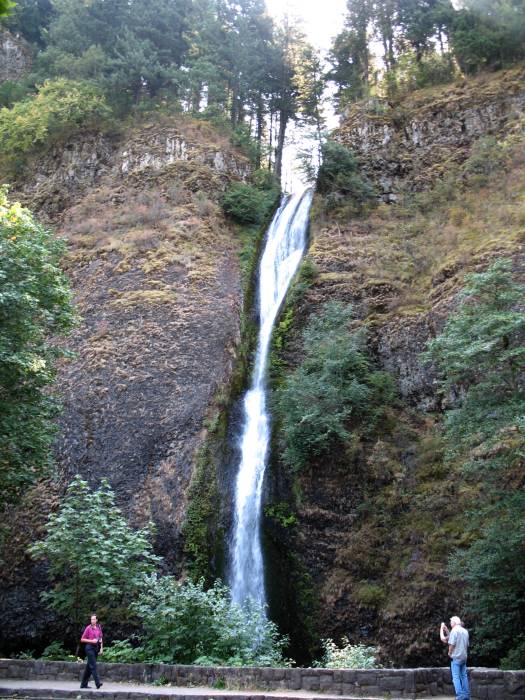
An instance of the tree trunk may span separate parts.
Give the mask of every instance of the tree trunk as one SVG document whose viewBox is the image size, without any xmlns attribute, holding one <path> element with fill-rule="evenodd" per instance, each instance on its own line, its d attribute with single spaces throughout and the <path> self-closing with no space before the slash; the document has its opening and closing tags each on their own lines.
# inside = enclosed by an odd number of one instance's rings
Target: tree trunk
<svg viewBox="0 0 525 700">
<path fill-rule="evenodd" d="M 279 120 L 279 129 L 276 148 L 275 151 L 275 173 L 278 180 L 281 181 L 282 169 L 282 161 L 285 138 L 288 119 L 288 114 L 281 110 Z"/>
<path fill-rule="evenodd" d="M 262 143 L 264 124 L 264 110 L 261 98 L 259 99 L 257 104 L 256 121 L 256 136 L 257 146 L 256 167 L 259 168 L 261 167 L 262 150 Z"/>
</svg>

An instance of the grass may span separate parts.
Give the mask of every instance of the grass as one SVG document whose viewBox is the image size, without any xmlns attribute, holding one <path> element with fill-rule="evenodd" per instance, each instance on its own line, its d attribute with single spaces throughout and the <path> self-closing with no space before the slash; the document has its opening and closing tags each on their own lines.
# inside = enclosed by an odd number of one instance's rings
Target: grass
<svg viewBox="0 0 525 700">
<path fill-rule="evenodd" d="M 316 285 L 327 294 L 356 295 L 367 287 L 367 297 L 387 297 L 374 312 L 375 316 L 394 316 L 420 313 L 431 308 L 440 297 L 448 295 L 453 287 L 459 286 L 464 272 L 491 257 L 509 255 L 525 238 L 525 135 L 522 122 L 509 137 L 494 145 L 497 150 L 505 152 L 505 161 L 481 178 L 477 173 L 469 173 L 468 162 L 449 171 L 447 178 L 428 191 L 403 197 L 399 203 L 391 205 L 381 204 L 365 219 L 354 219 L 343 223 L 318 214 L 314 220 L 311 258 L 321 270 Z"/>
</svg>

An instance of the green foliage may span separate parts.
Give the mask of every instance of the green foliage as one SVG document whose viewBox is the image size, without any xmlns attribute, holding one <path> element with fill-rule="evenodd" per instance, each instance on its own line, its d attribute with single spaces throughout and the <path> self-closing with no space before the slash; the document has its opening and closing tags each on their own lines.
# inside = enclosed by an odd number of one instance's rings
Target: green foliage
<svg viewBox="0 0 525 700">
<path fill-rule="evenodd" d="M 144 653 L 142 647 L 133 645 L 129 640 L 115 640 L 110 644 L 104 646 L 104 651 L 103 656 L 104 662 L 111 663 L 135 663 L 144 661 Z"/>
<path fill-rule="evenodd" d="M 204 581 L 179 583 L 171 576 L 158 577 L 153 575 L 145 579 L 142 590 L 133 608 L 143 625 L 146 635 L 143 646 L 146 659 L 172 663 L 193 663 L 201 665 L 229 665 L 278 666 L 284 664 L 282 652 L 287 640 L 279 635 L 275 624 L 268 620 L 263 609 L 253 604 L 241 608 L 231 602 L 229 590 L 217 581 L 210 589 L 205 590 Z"/>
<path fill-rule="evenodd" d="M 26 86 L 21 83 L 10 81 L 4 81 L 0 86 L 0 108 L 4 107 L 11 108 L 15 102 L 17 102 L 28 96 L 28 90 Z"/>
<path fill-rule="evenodd" d="M 76 655 L 71 654 L 65 649 L 60 641 L 54 641 L 49 645 L 45 648 L 40 657 L 42 660 L 51 661 L 76 661 L 77 659 Z"/>
<path fill-rule="evenodd" d="M 505 165 L 505 158 L 506 154 L 504 145 L 495 138 L 491 136 L 487 136 L 479 139 L 474 142 L 469 156 L 463 166 L 463 170 L 468 177 L 471 185 L 484 186 L 488 181 L 491 173 L 503 169 Z"/>
<path fill-rule="evenodd" d="M 160 558 L 152 553 L 150 539 L 153 533 L 153 524 L 142 530 L 134 530 L 128 526 L 115 502 L 114 494 L 105 478 L 97 490 L 92 491 L 87 482 L 77 475 L 70 484 L 59 510 L 50 516 L 46 528 L 47 533 L 44 539 L 31 545 L 28 550 L 34 559 L 44 559 L 48 562 L 50 578 L 53 582 L 53 588 L 43 593 L 42 598 L 52 608 L 77 625 L 95 610 L 108 621 L 118 619 L 120 623 L 126 615 L 130 602 L 136 594 L 143 576 L 153 571 Z"/>
<path fill-rule="evenodd" d="M 11 10 L 14 6 L 14 2 L 10 0 L 0 0 L 0 17 L 4 16 L 9 14 Z"/>
<path fill-rule="evenodd" d="M 518 418 L 525 414 L 525 392 L 520 378 L 525 364 L 525 314 L 519 306 L 525 295 L 525 286 L 513 281 L 510 261 L 499 260 L 485 272 L 468 275 L 458 311 L 449 318 L 443 332 L 429 344 L 426 358 L 434 360 L 444 375 L 442 386 L 445 392 L 460 389 L 460 403 L 458 407 L 448 411 L 445 422 L 447 439 L 450 445 L 449 457 L 469 451 L 469 456 L 466 465 L 471 469 L 487 471 L 507 467 L 513 451 L 513 441 L 507 433 L 510 429 L 523 430 Z M 515 461 L 519 456 L 519 450 L 511 460 Z"/>
<path fill-rule="evenodd" d="M 282 502 L 276 504 L 266 505 L 264 509 L 265 516 L 270 518 L 279 523 L 281 527 L 288 528 L 295 526 L 297 523 L 297 518 L 296 514 L 292 512 L 288 503 Z"/>
<path fill-rule="evenodd" d="M 525 575 L 525 491 L 504 496 L 497 504 L 483 510 L 483 524 L 477 538 L 468 549 L 457 553 L 451 562 L 450 570 L 454 576 L 466 582 L 468 611 L 475 621 L 475 651 L 484 661 L 501 660 L 503 664 L 522 664 L 518 668 L 525 668 L 523 652 L 525 646 L 522 641 L 520 650 L 516 645 L 525 623 L 525 597 L 523 591 L 523 583 Z M 474 517 L 477 525 L 479 517 Z"/>
<path fill-rule="evenodd" d="M 169 684 L 169 680 L 166 677 L 162 676 L 153 681 L 153 685 L 157 687 L 160 687 L 165 686 Z"/>
<path fill-rule="evenodd" d="M 303 334 L 303 341 L 306 357 L 296 370 L 289 376 L 284 386 L 277 390 L 276 405 L 282 439 L 284 444 L 283 459 L 293 470 L 300 470 L 320 456 L 326 454 L 337 445 L 341 447 L 373 432 L 384 413 L 385 407 L 392 402 L 394 393 L 392 378 L 387 374 L 373 369 L 366 349 L 367 335 L 365 327 L 352 331 L 349 327 L 353 319 L 353 309 L 336 302 L 328 302 L 312 320 Z"/>
<path fill-rule="evenodd" d="M 217 510 L 218 494 L 215 469 L 212 458 L 208 449 L 204 448 L 197 454 L 195 473 L 191 484 L 186 518 L 183 527 L 185 553 L 188 557 L 187 566 L 194 581 L 203 580 L 210 582 L 211 563 L 215 553 L 215 544 L 214 539 L 211 535 L 213 520 Z"/>
<path fill-rule="evenodd" d="M 365 203 L 376 196 L 375 190 L 369 181 L 363 176 L 359 174 L 359 165 L 357 159 L 351 151 L 339 143 L 328 140 L 322 146 L 322 162 L 317 175 L 317 192 L 326 195 L 329 205 L 335 205 L 343 199 L 351 199 L 359 210 Z"/>
<path fill-rule="evenodd" d="M 341 647 L 338 647 L 336 643 L 331 639 L 327 639 L 323 640 L 324 654 L 322 659 L 318 662 L 314 663 L 314 666 L 323 668 L 346 669 L 368 669 L 379 668 L 379 664 L 376 663 L 376 649 L 361 644 L 355 645 L 351 645 L 347 637 L 343 637 L 341 641 Z"/>
<path fill-rule="evenodd" d="M 222 205 L 224 212 L 229 216 L 240 223 L 247 224 L 258 224 L 262 223 L 269 213 L 275 201 L 276 195 L 276 190 L 272 188 L 268 190 L 261 189 L 246 183 L 235 183 L 231 185 L 223 196 Z"/>
<path fill-rule="evenodd" d="M 0 401 L 2 408 L 0 415 L 0 506 L 17 498 L 40 477 L 50 473 L 52 462 L 51 446 L 55 431 L 53 420 L 57 412 L 57 402 L 48 391 L 55 378 L 55 360 L 61 353 L 50 339 L 67 333 L 75 322 L 67 280 L 60 268 L 60 260 L 64 249 L 63 242 L 55 238 L 35 220 L 30 212 L 19 205 L 8 203 L 6 188 L 0 188 Z"/>
<path fill-rule="evenodd" d="M 441 384 L 444 394 L 455 396 L 455 406 L 447 411 L 445 418 L 445 440 L 448 447 L 447 459 L 461 462 L 466 473 L 482 483 L 484 499 L 468 516 L 467 524 L 472 544 L 457 554 L 450 568 L 456 577 L 466 581 L 469 613 L 474 617 L 478 652 L 483 659 L 493 663 L 509 654 L 525 623 L 525 601 L 522 584 L 525 573 L 525 494 L 520 481 L 525 453 L 525 389 L 522 377 L 525 369 L 525 313 L 522 306 L 525 295 L 525 286 L 513 280 L 510 261 L 498 260 L 486 272 L 468 275 L 458 310 L 450 316 L 441 334 L 430 343 L 425 357 L 435 361 L 443 376 Z"/>
<path fill-rule="evenodd" d="M 456 72 L 453 57 L 450 53 L 441 54 L 437 52 L 426 51 L 420 58 L 413 50 L 407 50 L 397 58 L 395 67 L 389 72 L 382 86 L 382 92 L 389 96 L 402 94 L 430 86 L 451 82 L 456 76 Z"/>
<path fill-rule="evenodd" d="M 452 17 L 451 32 L 451 43 L 460 67 L 466 72 L 472 73 L 484 67 L 499 68 L 521 59 L 525 56 L 525 6 L 523 2 L 511 0 L 463 0 L 461 9 Z"/>
<path fill-rule="evenodd" d="M 525 669 L 525 635 L 520 635 L 517 639 L 513 640 L 513 644 L 512 647 L 508 653 L 501 661 L 500 667 L 504 670 L 512 670 Z"/>
<path fill-rule="evenodd" d="M 457 64 L 463 72 L 473 73 L 485 67 L 500 68 L 525 57 L 525 6 L 522 0 L 425 0 L 347 0 L 347 10 L 343 30 L 335 37 L 329 59 L 332 67 L 327 76 L 338 85 L 337 98 L 341 110 L 347 103 L 378 93 L 398 98 L 408 91 L 453 80 Z M 383 72 L 374 69 L 378 45 L 382 47 Z"/>
<path fill-rule="evenodd" d="M 98 126 L 102 120 L 109 118 L 111 112 L 99 88 L 88 83 L 82 83 L 61 79 L 44 83 L 35 96 L 16 102 L 11 109 L 5 108 L 0 109 L 0 153 L 11 159 L 29 154 L 36 148 L 40 148 L 59 138 L 63 139 L 79 130 Z"/>
</svg>

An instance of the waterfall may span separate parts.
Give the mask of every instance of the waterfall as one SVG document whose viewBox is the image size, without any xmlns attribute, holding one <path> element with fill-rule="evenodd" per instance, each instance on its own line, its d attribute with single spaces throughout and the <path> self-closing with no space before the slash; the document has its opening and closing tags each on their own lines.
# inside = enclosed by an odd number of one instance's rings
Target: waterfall
<svg viewBox="0 0 525 700">
<path fill-rule="evenodd" d="M 260 261 L 258 283 L 259 315 L 259 332 L 255 360 L 250 387 L 244 398 L 243 428 L 240 442 L 241 454 L 236 481 L 234 526 L 231 555 L 230 583 L 233 601 L 242 605 L 249 597 L 263 606 L 266 602 L 260 528 L 262 489 L 267 456 L 270 429 L 266 405 L 266 368 L 273 325 L 289 285 L 296 271 L 304 252 L 309 211 L 313 194 L 310 189 L 287 198 L 284 198 L 268 229 L 265 247 Z"/>
</svg>

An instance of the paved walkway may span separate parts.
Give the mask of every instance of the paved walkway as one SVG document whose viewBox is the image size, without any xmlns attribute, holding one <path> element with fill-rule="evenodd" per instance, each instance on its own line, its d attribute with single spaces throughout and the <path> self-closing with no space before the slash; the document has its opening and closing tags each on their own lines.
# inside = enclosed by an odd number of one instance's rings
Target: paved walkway
<svg viewBox="0 0 525 700">
<path fill-rule="evenodd" d="M 265 700 L 265 698 L 277 698 L 281 700 L 358 700 L 363 700 L 363 696 L 337 696 L 301 690 L 260 691 L 250 690 L 228 690 L 200 687 L 156 686 L 152 684 L 141 684 L 106 682 L 98 691 L 95 687 L 80 690 L 78 682 L 70 681 L 40 680 L 20 680 L 0 679 L 0 698 L 37 698 L 41 699 L 66 698 L 89 698 L 96 697 L 100 700 L 131 700 L 139 696 L 141 700 L 164 700 L 168 695 L 177 700 L 222 700 L 226 697 L 232 697 L 236 700 Z M 434 696 L 434 700 L 455 700 L 452 696 Z M 384 700 L 384 697 L 368 697 L 367 700 Z M 388 700 L 403 700 L 393 697 Z"/>
</svg>

